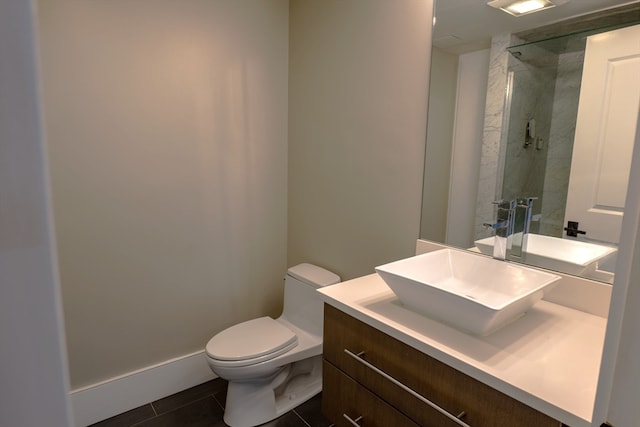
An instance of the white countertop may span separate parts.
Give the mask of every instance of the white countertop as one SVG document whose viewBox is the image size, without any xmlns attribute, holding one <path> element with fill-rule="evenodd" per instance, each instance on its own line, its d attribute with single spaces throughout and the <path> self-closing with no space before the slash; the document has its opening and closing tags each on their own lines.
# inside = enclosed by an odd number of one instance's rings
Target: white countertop
<svg viewBox="0 0 640 427">
<path fill-rule="evenodd" d="M 540 301 L 523 317 L 486 337 L 480 337 L 468 334 L 405 308 L 377 273 L 319 289 L 325 302 L 464 373 L 572 427 L 589 427 L 591 424 L 607 319 L 543 300 Z"/>
</svg>

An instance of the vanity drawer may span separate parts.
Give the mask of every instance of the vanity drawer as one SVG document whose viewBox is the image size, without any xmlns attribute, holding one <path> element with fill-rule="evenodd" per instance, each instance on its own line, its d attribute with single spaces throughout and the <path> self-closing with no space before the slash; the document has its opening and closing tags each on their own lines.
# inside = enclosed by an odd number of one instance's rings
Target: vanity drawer
<svg viewBox="0 0 640 427">
<path fill-rule="evenodd" d="M 471 427 L 530 427 L 560 426 L 559 422 L 411 347 L 380 331 L 330 306 L 325 304 L 324 337 L 323 350 L 325 359 L 420 425 L 428 427 L 440 427 L 461 426 L 449 418 L 458 416 Z M 441 410 L 446 411 L 450 416 L 442 414 Z"/>
<path fill-rule="evenodd" d="M 322 404 L 322 410 L 326 417 L 334 421 L 336 427 L 352 427 L 356 425 L 364 427 L 420 427 L 416 423 L 366 389 L 325 360 L 323 364 L 323 396 L 331 396 L 330 400 L 323 397 Z"/>
</svg>

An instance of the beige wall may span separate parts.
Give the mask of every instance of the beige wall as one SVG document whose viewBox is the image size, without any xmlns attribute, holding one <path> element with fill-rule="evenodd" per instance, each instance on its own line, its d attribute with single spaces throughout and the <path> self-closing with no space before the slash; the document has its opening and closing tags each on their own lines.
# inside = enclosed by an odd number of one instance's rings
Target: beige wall
<svg viewBox="0 0 640 427">
<path fill-rule="evenodd" d="M 290 12 L 289 159 L 289 190 L 288 255 L 289 264 L 307 260 L 330 268 L 346 279 L 374 272 L 375 265 L 414 254 L 419 229 L 426 121 L 428 70 L 433 2 L 422 0 L 389 1 L 385 0 L 292 0 Z"/>
<path fill-rule="evenodd" d="M 337 1 L 292 0 L 245 1 L 163 0 L 129 2 L 40 1 L 40 37 L 45 95 L 45 108 L 72 387 L 77 388 L 201 349 L 211 335 L 240 320 L 265 314 L 279 314 L 282 278 L 286 266 L 305 261 L 329 267 L 345 279 L 372 272 L 374 265 L 412 254 L 418 234 L 423 164 L 431 16 L 431 1 L 415 0 L 396 2 L 363 0 Z M 287 214 L 287 181 L 290 200 Z"/>
<path fill-rule="evenodd" d="M 237 321 L 265 314 L 277 315 L 281 305 L 282 278 L 286 268 L 288 7 L 287 0 L 226 0 L 80 1 L 59 0 L 39 2 L 41 57 L 44 77 L 46 125 L 48 138 L 64 309 L 72 387 L 82 386 L 201 349 L 213 334 Z"/>
<path fill-rule="evenodd" d="M 451 158 L 454 133 L 454 122 L 456 103 L 456 90 L 458 74 L 458 56 L 433 46 L 431 58 L 427 140 L 425 162 L 425 168 L 428 172 L 424 177 L 420 237 L 437 242 L 445 242 L 447 219 L 447 212 L 451 167 Z"/>
</svg>

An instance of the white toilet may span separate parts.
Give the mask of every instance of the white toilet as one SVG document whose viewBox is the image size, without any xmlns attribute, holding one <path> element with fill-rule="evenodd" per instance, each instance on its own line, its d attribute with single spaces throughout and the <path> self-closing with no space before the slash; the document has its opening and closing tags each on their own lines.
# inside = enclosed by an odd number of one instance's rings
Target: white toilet
<svg viewBox="0 0 640 427">
<path fill-rule="evenodd" d="M 315 289 L 337 283 L 341 280 L 336 274 L 314 265 L 303 263 L 290 268 L 284 279 L 284 306 L 282 315 L 276 319 L 263 317 L 247 321 L 230 327 L 211 338 L 206 346 L 207 360 L 212 370 L 220 377 L 228 381 L 228 387 L 224 418 L 225 423 L 232 427 L 252 427 L 272 420 L 294 408 L 320 392 L 322 388 L 321 380 L 323 316 L 323 302 Z"/>
</svg>

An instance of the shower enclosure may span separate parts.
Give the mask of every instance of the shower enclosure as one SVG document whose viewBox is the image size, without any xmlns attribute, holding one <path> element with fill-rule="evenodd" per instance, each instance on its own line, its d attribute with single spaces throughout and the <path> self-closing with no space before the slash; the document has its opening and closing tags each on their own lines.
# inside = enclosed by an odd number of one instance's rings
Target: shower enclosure
<svg viewBox="0 0 640 427">
<path fill-rule="evenodd" d="M 558 237 L 562 237 L 564 216 L 579 98 L 586 37 L 581 34 L 530 43 L 517 43 L 506 49 L 511 53 L 508 63 L 508 84 L 503 138 L 504 154 L 504 169 L 502 183 L 502 199 L 511 199 L 534 197 L 531 232 Z"/>
<path fill-rule="evenodd" d="M 563 237 L 567 196 L 587 36 L 630 25 L 626 22 L 595 27 L 591 29 L 528 43 L 512 34 L 511 45 L 505 49 L 510 53 L 507 63 L 507 87 L 503 118 L 502 147 L 503 164 L 501 199 L 535 198 L 530 232 L 556 237 Z"/>
</svg>

